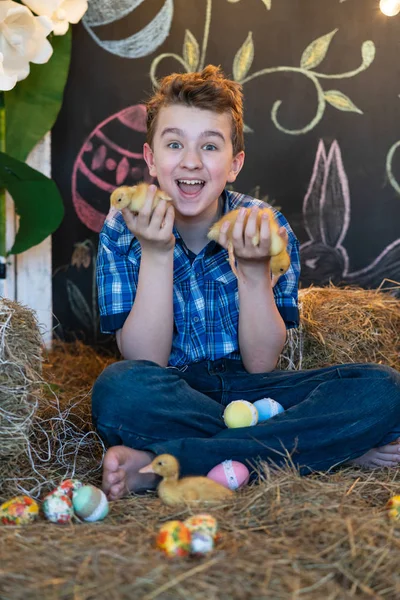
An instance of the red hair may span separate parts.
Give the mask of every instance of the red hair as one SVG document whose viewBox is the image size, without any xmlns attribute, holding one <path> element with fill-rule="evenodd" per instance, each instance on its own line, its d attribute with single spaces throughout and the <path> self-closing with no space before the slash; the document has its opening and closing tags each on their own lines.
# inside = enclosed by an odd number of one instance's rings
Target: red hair
<svg viewBox="0 0 400 600">
<path fill-rule="evenodd" d="M 152 148 L 153 141 L 157 122 L 157 118 L 161 108 L 172 105 L 183 105 L 221 113 L 229 113 L 232 121 L 232 132 L 231 137 L 234 157 L 244 149 L 243 118 L 243 97 L 242 88 L 240 84 L 226 78 L 220 68 L 209 64 L 201 72 L 187 73 L 174 73 L 162 79 L 158 89 L 146 104 L 147 114 L 147 141 Z"/>
</svg>

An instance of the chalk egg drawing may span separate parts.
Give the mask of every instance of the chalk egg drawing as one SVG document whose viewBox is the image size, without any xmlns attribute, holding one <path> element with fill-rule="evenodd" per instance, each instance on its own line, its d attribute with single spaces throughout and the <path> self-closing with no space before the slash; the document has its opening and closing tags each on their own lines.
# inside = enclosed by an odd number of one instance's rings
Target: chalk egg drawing
<svg viewBox="0 0 400 600">
<path fill-rule="evenodd" d="M 114 23 L 128 17 L 138 6 L 146 0 L 119 0 L 111 2 L 107 0 L 91 0 L 82 22 L 85 28 L 94 41 L 103 49 L 117 56 L 133 59 L 150 55 L 165 41 L 169 34 L 173 15 L 173 0 L 166 0 L 157 14 L 141 30 L 126 38 L 117 40 L 104 40 L 95 32 L 95 28 Z"/>
<path fill-rule="evenodd" d="M 72 202 L 78 217 L 92 231 L 99 232 L 110 209 L 110 195 L 115 188 L 122 185 L 133 185 L 139 181 L 153 182 L 153 178 L 149 174 L 143 155 L 143 144 L 145 140 L 146 126 L 146 110 L 144 105 L 136 104 L 112 115 L 97 125 L 82 145 L 74 164 L 72 176 Z"/>
</svg>

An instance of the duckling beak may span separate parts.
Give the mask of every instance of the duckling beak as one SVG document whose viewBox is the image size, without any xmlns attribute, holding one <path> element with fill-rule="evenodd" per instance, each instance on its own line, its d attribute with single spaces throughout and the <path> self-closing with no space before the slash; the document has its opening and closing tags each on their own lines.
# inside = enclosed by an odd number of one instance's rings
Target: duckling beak
<svg viewBox="0 0 400 600">
<path fill-rule="evenodd" d="M 152 463 L 150 463 L 150 464 L 138 470 L 140 471 L 137 472 L 142 473 L 155 473 L 154 469 L 153 471 Z"/>
</svg>

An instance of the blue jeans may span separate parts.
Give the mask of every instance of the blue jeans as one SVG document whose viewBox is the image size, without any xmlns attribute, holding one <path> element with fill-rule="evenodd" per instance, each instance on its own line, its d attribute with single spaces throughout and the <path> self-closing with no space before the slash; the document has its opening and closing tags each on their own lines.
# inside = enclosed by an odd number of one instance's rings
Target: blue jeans
<svg viewBox="0 0 400 600">
<path fill-rule="evenodd" d="M 107 446 L 122 445 L 159 454 L 170 453 L 179 459 L 182 474 L 204 475 L 217 464 L 229 458 L 255 466 L 260 459 L 281 466 L 289 455 L 302 474 L 326 469 L 360 456 L 372 448 L 394 440 L 400 435 L 400 373 L 388 367 L 372 364 L 351 364 L 304 371 L 275 371 L 259 374 L 248 374 L 240 361 L 227 359 L 197 363 L 180 369 L 172 367 L 163 368 L 150 361 L 121 361 L 108 366 L 95 382 L 92 398 L 93 423 Z M 241 399 L 252 402 L 264 397 L 271 397 L 282 405 L 285 411 L 256 426 L 230 429 L 225 426 L 222 416 L 226 405 L 231 401 Z"/>
</svg>

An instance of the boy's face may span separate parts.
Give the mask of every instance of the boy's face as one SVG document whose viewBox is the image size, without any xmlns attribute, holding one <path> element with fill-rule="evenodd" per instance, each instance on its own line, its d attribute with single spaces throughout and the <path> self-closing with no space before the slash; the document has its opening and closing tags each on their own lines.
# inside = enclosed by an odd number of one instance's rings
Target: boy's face
<svg viewBox="0 0 400 600">
<path fill-rule="evenodd" d="M 161 189 L 172 197 L 177 214 L 183 217 L 193 217 L 211 214 L 216 210 L 219 197 L 227 182 L 234 182 L 243 165 L 244 152 L 240 152 L 237 156 L 233 156 L 231 133 L 232 124 L 229 113 L 216 113 L 212 111 L 180 105 L 172 105 L 161 109 L 158 115 L 152 148 L 146 143 L 144 147 L 144 156 L 151 175 L 157 178 Z"/>
</svg>

